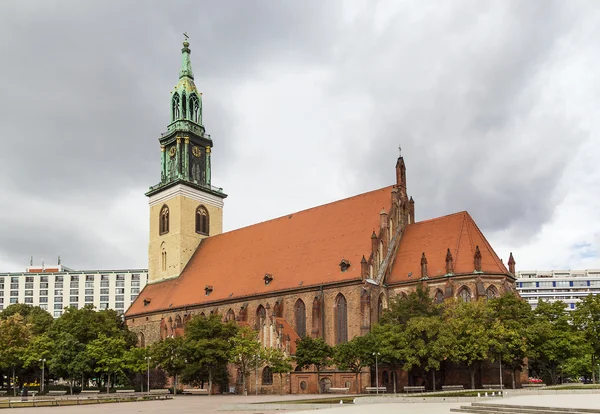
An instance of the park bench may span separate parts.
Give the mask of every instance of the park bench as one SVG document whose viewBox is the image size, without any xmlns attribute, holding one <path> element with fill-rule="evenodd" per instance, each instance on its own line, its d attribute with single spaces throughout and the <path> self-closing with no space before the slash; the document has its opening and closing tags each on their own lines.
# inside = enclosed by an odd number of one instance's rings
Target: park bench
<svg viewBox="0 0 600 414">
<path fill-rule="evenodd" d="M 135 393 L 135 390 L 131 389 L 118 389 L 117 388 L 116 393 L 126 393 L 130 394 Z"/>
<path fill-rule="evenodd" d="M 209 390 L 207 389 L 191 388 L 193 389 L 183 389 L 183 394 L 196 395 L 209 395 Z"/>
<path fill-rule="evenodd" d="M 404 391 L 408 393 L 409 392 L 425 392 L 425 386 L 404 386 Z"/>
<path fill-rule="evenodd" d="M 57 396 L 66 395 L 67 393 L 67 391 L 65 390 L 50 390 L 49 392 L 48 390 L 48 395 L 51 396 Z"/>
<path fill-rule="evenodd" d="M 151 389 L 150 392 L 150 394 L 162 395 L 165 394 L 170 394 L 170 390 L 168 389 Z"/>
<path fill-rule="evenodd" d="M 546 384 L 540 383 L 533 383 L 529 384 L 529 383 L 527 384 L 522 384 L 522 388 L 539 388 L 546 387 Z"/>
<path fill-rule="evenodd" d="M 0 390 L 0 396 L 5 396 L 7 395 L 7 391 L 5 390 Z"/>
<path fill-rule="evenodd" d="M 330 387 L 328 391 L 330 393 L 348 393 L 349 391 L 349 387 L 340 387 L 338 388 Z"/>
<path fill-rule="evenodd" d="M 464 390 L 464 386 L 462 385 L 442 385 L 442 390 L 445 391 L 451 391 Z"/>
<path fill-rule="evenodd" d="M 83 390 L 79 393 L 84 394 L 97 394 L 101 391 L 96 389 L 94 390 Z"/>
<path fill-rule="evenodd" d="M 366 387 L 365 390 L 369 393 L 378 393 L 376 392 L 384 393 L 388 390 L 387 389 L 386 387 Z"/>
<path fill-rule="evenodd" d="M 482 388 L 485 389 L 503 389 L 504 387 L 504 385 L 496 384 L 482 384 Z"/>
</svg>

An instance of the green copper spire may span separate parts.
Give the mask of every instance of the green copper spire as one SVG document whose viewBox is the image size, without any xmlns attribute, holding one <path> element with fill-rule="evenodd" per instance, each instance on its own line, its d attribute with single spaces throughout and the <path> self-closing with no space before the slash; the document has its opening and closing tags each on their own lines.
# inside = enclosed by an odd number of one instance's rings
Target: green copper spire
<svg viewBox="0 0 600 414">
<path fill-rule="evenodd" d="M 192 70 L 191 61 L 190 57 L 191 51 L 189 47 L 189 43 L 187 40 L 187 34 L 186 39 L 183 43 L 182 54 L 182 64 L 179 79 L 186 77 L 194 79 Z"/>
</svg>

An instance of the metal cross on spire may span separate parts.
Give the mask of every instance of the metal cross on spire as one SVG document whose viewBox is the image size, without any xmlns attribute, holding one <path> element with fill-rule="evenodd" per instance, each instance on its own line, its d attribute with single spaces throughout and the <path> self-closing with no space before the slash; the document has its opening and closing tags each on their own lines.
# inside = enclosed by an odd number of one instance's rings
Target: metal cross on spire
<svg viewBox="0 0 600 414">
<path fill-rule="evenodd" d="M 190 39 L 189 38 L 188 34 L 186 33 L 188 32 L 184 32 L 183 34 L 186 40 Z"/>
<path fill-rule="evenodd" d="M 399 152 L 399 156 L 401 157 L 401 153 L 402 149 L 400 144 L 398 147 Z"/>
</svg>

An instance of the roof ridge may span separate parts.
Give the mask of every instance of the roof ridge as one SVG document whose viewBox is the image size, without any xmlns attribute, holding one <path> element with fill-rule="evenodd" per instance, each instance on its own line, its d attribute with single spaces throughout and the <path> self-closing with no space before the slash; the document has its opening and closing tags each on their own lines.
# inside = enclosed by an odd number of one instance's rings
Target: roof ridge
<svg viewBox="0 0 600 414">
<path fill-rule="evenodd" d="M 467 210 L 464 210 L 457 212 L 429 219 L 425 220 L 422 220 L 411 224 L 412 226 L 416 226 L 422 224 L 430 223 L 436 221 L 445 219 L 453 216 L 460 215 L 468 214 Z"/>
<path fill-rule="evenodd" d="M 373 190 L 358 194 L 338 200 L 333 201 L 324 204 L 318 205 L 302 210 L 286 214 L 281 216 L 251 224 L 243 227 L 241 227 L 206 238 L 205 240 L 208 241 L 223 235 L 232 233 L 260 225 L 291 217 L 292 215 L 303 214 L 310 211 L 333 205 L 339 203 L 348 201 L 359 197 L 363 197 L 373 193 L 388 189 L 392 189 L 394 185 L 390 185 Z"/>
</svg>

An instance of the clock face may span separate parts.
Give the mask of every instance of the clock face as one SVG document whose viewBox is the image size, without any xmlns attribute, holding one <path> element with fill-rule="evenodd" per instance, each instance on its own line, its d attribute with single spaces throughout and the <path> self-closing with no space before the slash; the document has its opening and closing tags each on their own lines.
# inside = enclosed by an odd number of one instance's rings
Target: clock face
<svg viewBox="0 0 600 414">
<path fill-rule="evenodd" d="M 177 147 L 173 146 L 169 149 L 169 153 L 171 157 L 175 156 L 176 152 L 176 148 Z"/>
<path fill-rule="evenodd" d="M 200 147 L 196 146 L 195 145 L 192 149 L 192 155 L 198 158 L 200 157 L 201 153 Z"/>
</svg>

